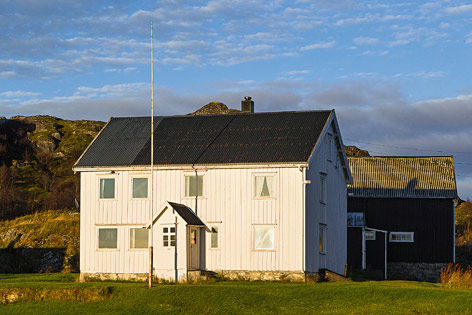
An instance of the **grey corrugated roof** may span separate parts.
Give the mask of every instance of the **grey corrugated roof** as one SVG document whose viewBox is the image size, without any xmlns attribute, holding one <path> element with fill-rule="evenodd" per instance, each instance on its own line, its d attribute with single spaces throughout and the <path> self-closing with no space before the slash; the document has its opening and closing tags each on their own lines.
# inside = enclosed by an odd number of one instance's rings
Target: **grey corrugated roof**
<svg viewBox="0 0 472 315">
<path fill-rule="evenodd" d="M 453 158 L 448 156 L 440 157 L 348 157 L 348 161 L 353 179 L 353 185 L 348 185 L 348 192 L 352 197 L 373 198 L 453 198 L 457 197 Z"/>
<path fill-rule="evenodd" d="M 158 165 L 195 164 L 248 163 L 287 162 L 307 162 L 312 151 L 332 111 L 308 111 L 304 112 L 290 112 L 193 116 L 173 116 L 156 118 L 154 152 L 154 163 Z M 150 165 L 150 117 L 130 117 L 128 118 L 112 118 L 95 140 L 77 162 L 75 167 Z"/>
<path fill-rule="evenodd" d="M 204 226 L 204 224 L 196 214 L 190 209 L 186 206 L 185 205 L 171 202 L 167 201 L 177 213 L 190 225 L 200 226 Z"/>
</svg>

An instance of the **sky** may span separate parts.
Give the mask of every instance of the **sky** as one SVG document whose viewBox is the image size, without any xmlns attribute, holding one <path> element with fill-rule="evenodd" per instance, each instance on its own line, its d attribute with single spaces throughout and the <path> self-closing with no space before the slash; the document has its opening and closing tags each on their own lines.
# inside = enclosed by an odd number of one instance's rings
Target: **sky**
<svg viewBox="0 0 472 315">
<path fill-rule="evenodd" d="M 426 1 L 284 0 L 144 1 L 130 1 L 0 0 L 0 116 L 33 115 L 51 115 L 66 119 L 87 119 L 107 121 L 111 117 L 150 115 L 151 73 L 150 23 L 153 22 L 154 54 L 154 90 L 156 115 L 174 115 L 190 113 L 212 101 L 224 102 L 229 108 L 239 108 L 244 95 L 253 97 L 256 112 L 335 109 L 344 143 L 366 149 L 373 155 L 434 155 L 454 155 L 459 197 L 472 200 L 472 5 L 464 1 Z"/>
</svg>

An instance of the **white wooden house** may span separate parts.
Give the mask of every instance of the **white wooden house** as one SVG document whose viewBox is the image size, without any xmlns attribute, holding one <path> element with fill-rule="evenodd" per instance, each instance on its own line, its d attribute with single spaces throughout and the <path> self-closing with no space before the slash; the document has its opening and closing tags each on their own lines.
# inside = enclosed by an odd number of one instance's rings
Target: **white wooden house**
<svg viewBox="0 0 472 315">
<path fill-rule="evenodd" d="M 347 258 L 346 239 L 346 184 L 352 181 L 335 113 L 330 111 L 259 113 L 245 112 L 223 115 L 155 117 L 153 215 L 150 206 L 150 117 L 111 118 L 73 167 L 81 176 L 80 266 L 82 279 L 89 277 L 120 279 L 146 279 L 149 268 L 149 227 L 153 226 L 154 273 L 157 277 L 173 281 L 185 281 L 194 271 L 209 271 L 233 278 L 301 280 L 323 268 L 343 274 Z"/>
</svg>

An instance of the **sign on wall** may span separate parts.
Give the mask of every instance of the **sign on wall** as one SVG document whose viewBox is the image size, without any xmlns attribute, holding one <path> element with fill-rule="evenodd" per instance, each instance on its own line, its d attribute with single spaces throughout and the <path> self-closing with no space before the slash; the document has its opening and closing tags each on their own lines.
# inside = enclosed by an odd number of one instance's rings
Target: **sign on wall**
<svg viewBox="0 0 472 315">
<path fill-rule="evenodd" d="M 364 213 L 360 212 L 348 212 L 347 215 L 347 223 L 348 227 L 359 226 L 364 226 L 365 224 L 364 217 Z"/>
</svg>

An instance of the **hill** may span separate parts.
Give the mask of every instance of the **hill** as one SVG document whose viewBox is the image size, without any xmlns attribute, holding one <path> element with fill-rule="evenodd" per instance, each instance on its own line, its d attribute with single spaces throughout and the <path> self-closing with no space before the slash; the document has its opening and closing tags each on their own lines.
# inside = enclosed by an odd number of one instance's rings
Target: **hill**
<svg viewBox="0 0 472 315">
<path fill-rule="evenodd" d="M 66 120 L 50 116 L 18 116 L 8 119 L 0 118 L 0 219 L 6 219 L 29 213 L 50 209 L 71 209 L 75 207 L 74 198 L 78 198 L 79 192 L 79 177 L 71 172 L 72 165 L 103 126 L 105 122 L 81 120 L 76 121 Z"/>
</svg>

